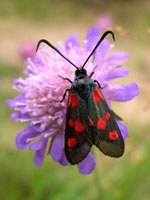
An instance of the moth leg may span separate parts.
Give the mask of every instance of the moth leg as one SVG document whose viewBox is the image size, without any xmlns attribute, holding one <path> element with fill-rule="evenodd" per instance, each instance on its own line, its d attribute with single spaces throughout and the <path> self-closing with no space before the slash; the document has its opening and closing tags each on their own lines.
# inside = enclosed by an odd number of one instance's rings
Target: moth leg
<svg viewBox="0 0 150 200">
<path fill-rule="evenodd" d="M 96 65 L 93 70 L 89 76 L 91 78 L 94 73 L 94 72 L 97 67 L 97 65 Z"/>
<path fill-rule="evenodd" d="M 70 82 L 72 85 L 72 82 L 69 78 L 65 78 L 60 75 L 57 75 L 64 80 L 66 80 Z"/>
<path fill-rule="evenodd" d="M 99 88 L 103 89 L 105 87 L 101 87 L 100 83 L 96 80 L 93 81 L 96 82 L 99 87 Z"/>
<path fill-rule="evenodd" d="M 89 76 L 91 78 L 94 73 L 94 72 L 93 70 Z"/>
<path fill-rule="evenodd" d="M 60 103 L 64 101 L 66 94 L 66 93 L 70 91 L 70 89 L 66 89 L 62 99 L 63 100 L 59 101 Z"/>
</svg>

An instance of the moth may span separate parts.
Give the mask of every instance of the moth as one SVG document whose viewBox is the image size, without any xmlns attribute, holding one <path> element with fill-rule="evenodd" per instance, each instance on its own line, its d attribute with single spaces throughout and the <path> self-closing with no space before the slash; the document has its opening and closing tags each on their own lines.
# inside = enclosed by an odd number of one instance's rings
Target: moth
<svg viewBox="0 0 150 200">
<path fill-rule="evenodd" d="M 76 68 L 75 74 L 75 78 L 73 82 L 68 78 L 59 76 L 61 78 L 70 82 L 71 84 L 71 88 L 66 90 L 61 101 L 62 102 L 65 98 L 67 92 L 69 92 L 68 98 L 66 118 L 65 141 L 64 146 L 65 154 L 68 161 L 72 164 L 78 164 L 87 156 L 91 149 L 92 145 L 95 145 L 100 151 L 109 156 L 114 157 L 119 157 L 123 155 L 124 151 L 124 141 L 122 135 L 115 119 L 114 115 L 111 111 L 102 93 L 102 88 L 97 80 L 92 80 L 91 78 L 94 73 L 94 71 L 88 76 L 86 71 L 84 67 L 90 58 L 94 53 L 100 44 L 107 35 L 111 34 L 114 41 L 115 39 L 113 31 L 106 31 L 102 36 L 82 66 L 78 67 L 73 63 L 48 41 L 44 39 L 40 40 L 37 45 L 37 51 L 41 43 L 45 43 L 49 46 Z"/>
</svg>

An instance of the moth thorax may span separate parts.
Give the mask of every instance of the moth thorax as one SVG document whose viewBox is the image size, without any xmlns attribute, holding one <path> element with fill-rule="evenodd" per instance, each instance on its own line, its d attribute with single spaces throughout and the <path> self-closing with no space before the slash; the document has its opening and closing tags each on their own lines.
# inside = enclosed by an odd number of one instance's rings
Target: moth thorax
<svg viewBox="0 0 150 200">
<path fill-rule="evenodd" d="M 89 85 L 85 80 L 86 79 L 79 79 L 77 83 L 77 90 L 79 94 L 82 98 L 86 98 L 89 94 L 90 90 L 90 86 Z"/>
</svg>

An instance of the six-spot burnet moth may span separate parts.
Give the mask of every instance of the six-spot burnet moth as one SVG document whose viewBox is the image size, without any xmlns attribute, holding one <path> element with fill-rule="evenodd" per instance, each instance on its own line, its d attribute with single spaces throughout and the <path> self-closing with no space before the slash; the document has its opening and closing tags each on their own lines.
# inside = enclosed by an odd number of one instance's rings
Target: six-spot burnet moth
<svg viewBox="0 0 150 200">
<path fill-rule="evenodd" d="M 38 50 L 40 44 L 45 43 L 53 49 L 59 54 L 76 68 L 75 74 L 75 78 L 73 82 L 68 78 L 66 78 L 59 76 L 61 78 L 68 81 L 72 84 L 70 89 L 66 90 L 61 101 L 62 102 L 65 97 L 67 92 L 69 92 L 68 102 L 67 107 L 66 121 L 65 140 L 64 148 L 67 159 L 71 164 L 77 164 L 83 160 L 87 156 L 90 151 L 93 144 L 97 146 L 103 153 L 109 156 L 115 157 L 119 157 L 123 155 L 124 151 L 124 141 L 118 126 L 114 118 L 114 116 L 110 110 L 101 91 L 101 87 L 97 80 L 92 80 L 91 78 L 94 73 L 94 71 L 88 76 L 86 71 L 84 68 L 89 59 L 94 53 L 99 45 L 108 34 L 112 35 L 113 40 L 115 40 L 113 31 L 106 31 L 102 36 L 89 56 L 81 67 L 78 67 L 67 58 L 57 49 L 50 43 L 47 40 L 43 39 L 38 42 L 37 49 Z"/>
</svg>

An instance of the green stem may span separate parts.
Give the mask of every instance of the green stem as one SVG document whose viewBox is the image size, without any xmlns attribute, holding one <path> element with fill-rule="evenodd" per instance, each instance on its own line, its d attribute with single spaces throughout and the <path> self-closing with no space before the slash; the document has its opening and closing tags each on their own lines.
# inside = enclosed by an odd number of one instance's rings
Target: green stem
<svg viewBox="0 0 150 200">
<path fill-rule="evenodd" d="M 98 195 L 98 200 L 104 200 L 105 199 L 104 195 L 104 191 L 101 181 L 101 176 L 99 171 L 97 167 L 96 167 L 94 171 L 94 180 L 96 188 Z"/>
<path fill-rule="evenodd" d="M 96 187 L 96 188 L 98 195 L 98 200 L 104 200 L 104 192 L 101 182 L 101 177 L 99 172 L 97 168 L 96 168 L 94 172 L 94 179 Z"/>
</svg>

